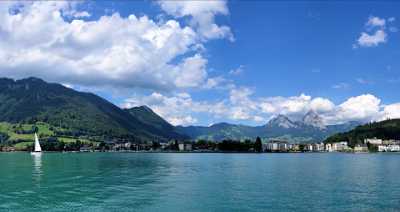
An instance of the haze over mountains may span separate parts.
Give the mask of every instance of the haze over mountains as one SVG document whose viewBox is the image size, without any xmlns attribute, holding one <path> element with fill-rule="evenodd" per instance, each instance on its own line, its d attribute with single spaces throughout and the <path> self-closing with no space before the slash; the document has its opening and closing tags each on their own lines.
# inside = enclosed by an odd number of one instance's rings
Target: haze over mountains
<svg viewBox="0 0 400 212">
<path fill-rule="evenodd" d="M 253 139 L 258 136 L 265 138 L 279 140 L 283 140 L 291 142 L 315 142 L 324 140 L 326 137 L 339 132 L 344 132 L 352 129 L 360 124 L 359 122 L 349 122 L 344 124 L 334 125 L 324 125 L 321 118 L 313 111 L 309 111 L 302 119 L 302 121 L 294 121 L 283 115 L 279 115 L 271 120 L 265 125 L 253 127 L 249 126 L 224 123 L 215 124 L 209 127 L 194 126 L 184 127 L 178 126 L 178 132 L 188 135 L 192 138 L 199 139 L 214 140 L 218 141 L 229 138 L 232 139 Z"/>
<path fill-rule="evenodd" d="M 77 135 L 87 135 L 101 139 L 119 138 L 124 139 L 132 139 L 138 141 L 156 141 L 176 139 L 180 140 L 195 139 L 204 139 L 218 141 L 225 139 L 253 139 L 258 136 L 263 138 L 287 140 L 293 142 L 301 142 L 320 141 L 333 134 L 350 130 L 360 123 L 353 122 L 339 125 L 324 125 L 322 120 L 315 111 L 310 111 L 299 121 L 294 121 L 283 115 L 279 115 L 271 120 L 265 125 L 256 127 L 223 123 L 215 124 L 209 127 L 193 126 L 184 127 L 180 126 L 175 127 L 166 121 L 147 106 L 136 107 L 128 109 L 122 109 L 94 94 L 76 91 L 58 84 L 46 82 L 37 78 L 31 78 L 16 80 L 0 78 L 0 122 L 21 123 L 34 123 L 39 121 L 48 123 L 53 126 L 62 128 L 67 133 Z"/>
</svg>

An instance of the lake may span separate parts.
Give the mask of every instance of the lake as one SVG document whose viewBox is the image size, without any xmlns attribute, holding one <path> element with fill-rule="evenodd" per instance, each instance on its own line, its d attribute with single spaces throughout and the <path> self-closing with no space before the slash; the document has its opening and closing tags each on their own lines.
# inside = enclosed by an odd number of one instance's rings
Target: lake
<svg viewBox="0 0 400 212">
<path fill-rule="evenodd" d="M 400 154 L 341 154 L 337 153 L 305 154 L 222 154 L 124 153 L 45 153 L 41 156 L 32 156 L 28 153 L 0 153 L 0 211 L 174 211 L 289 211 L 293 210 L 304 211 L 394 211 L 400 209 Z"/>
</svg>

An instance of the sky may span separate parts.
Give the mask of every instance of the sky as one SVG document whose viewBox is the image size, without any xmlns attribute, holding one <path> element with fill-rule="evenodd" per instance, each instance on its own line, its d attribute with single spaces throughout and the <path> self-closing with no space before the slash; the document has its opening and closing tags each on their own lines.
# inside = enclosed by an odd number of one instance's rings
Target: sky
<svg viewBox="0 0 400 212">
<path fill-rule="evenodd" d="M 256 126 L 264 124 L 280 113 L 298 121 L 310 110 L 318 113 L 326 124 L 337 124 L 353 121 L 368 122 L 400 117 L 400 100 L 398 92 L 400 84 L 400 49 L 399 16 L 400 4 L 393 1 L 230 1 L 219 0 L 211 1 L 121 1 L 37 1 L 33 2 L 17 1 L 0 1 L 0 77 L 19 79 L 33 76 L 52 82 L 56 82 L 77 90 L 95 93 L 123 108 L 146 105 L 174 125 L 208 125 L 223 122 Z"/>
</svg>

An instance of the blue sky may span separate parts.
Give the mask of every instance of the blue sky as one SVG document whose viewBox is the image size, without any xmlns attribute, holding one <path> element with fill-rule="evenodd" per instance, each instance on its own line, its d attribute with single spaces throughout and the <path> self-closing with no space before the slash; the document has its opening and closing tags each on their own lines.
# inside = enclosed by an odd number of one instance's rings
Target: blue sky
<svg viewBox="0 0 400 212">
<path fill-rule="evenodd" d="M 400 42 L 398 13 L 400 4 L 392 1 L 372 2 L 355 1 L 351 2 L 293 1 L 288 2 L 264 1 L 157 1 L 58 2 L 36 2 L 0 3 L 0 36 L 5 47 L 0 52 L 0 61 L 9 64 L 0 66 L 0 76 L 19 78 L 34 76 L 61 83 L 76 89 L 94 92 L 122 107 L 147 105 L 175 125 L 207 125 L 219 122 L 226 122 L 259 125 L 266 123 L 273 116 L 284 114 L 294 119 L 300 119 L 308 110 L 315 110 L 329 125 L 353 120 L 366 121 L 400 117 L 400 105 L 397 91 L 400 85 L 399 48 Z M 37 25 L 37 32 L 27 26 Z M 32 15 L 38 19 L 31 23 Z M 18 9 L 11 14 L 10 8 Z"/>
</svg>

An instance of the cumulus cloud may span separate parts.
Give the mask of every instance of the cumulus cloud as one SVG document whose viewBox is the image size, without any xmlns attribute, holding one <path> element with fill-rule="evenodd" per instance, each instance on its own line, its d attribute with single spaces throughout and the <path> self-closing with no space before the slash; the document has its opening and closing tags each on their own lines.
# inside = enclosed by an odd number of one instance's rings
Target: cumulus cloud
<svg viewBox="0 0 400 212">
<path fill-rule="evenodd" d="M 317 98 L 312 99 L 310 103 L 310 109 L 318 113 L 323 113 L 327 112 L 332 111 L 335 107 L 334 103 L 329 100 L 329 99 L 319 97 L 315 97 Z"/>
<path fill-rule="evenodd" d="M 366 24 L 366 26 L 377 27 L 385 27 L 386 23 L 386 20 L 382 18 L 371 16 L 368 20 Z"/>
<path fill-rule="evenodd" d="M 125 100 L 122 107 L 129 107 L 143 105 L 148 105 L 168 121 L 175 125 L 190 125 L 199 123 L 199 117 L 206 117 L 212 123 L 224 121 L 232 121 L 240 123 L 244 121 L 258 125 L 264 124 L 271 118 L 279 114 L 285 115 L 295 120 L 300 120 L 307 112 L 311 110 L 319 114 L 325 124 L 339 124 L 351 121 L 367 122 L 383 120 L 389 118 L 400 118 L 400 103 L 388 105 L 383 105 L 380 99 L 371 94 L 365 94 L 349 98 L 341 103 L 336 105 L 330 99 L 319 97 L 312 97 L 308 95 L 302 94 L 298 96 L 283 97 L 279 96 L 275 97 L 263 97 L 257 98 L 253 96 L 254 90 L 242 87 L 232 89 L 227 98 L 216 101 L 196 101 L 187 93 L 180 93 L 173 95 L 165 95 L 158 93 L 154 93 L 148 96 L 136 96 Z"/>
<path fill-rule="evenodd" d="M 383 112 L 382 113 L 381 120 L 389 119 L 400 118 L 400 103 L 395 103 L 393 104 L 384 106 Z"/>
<path fill-rule="evenodd" d="M 143 105 L 148 105 L 158 114 L 174 125 L 188 125 L 197 123 L 197 119 L 193 115 L 194 113 L 205 112 L 209 112 L 210 106 L 206 103 L 193 101 L 189 93 L 179 93 L 173 96 L 166 96 L 159 93 L 155 92 L 148 96 L 137 96 L 126 99 L 122 106 L 126 108 Z"/>
<path fill-rule="evenodd" d="M 202 56 L 201 50 L 205 41 L 204 36 L 209 39 L 222 38 L 226 36 L 207 36 L 202 32 L 200 20 L 203 16 L 213 19 L 216 14 L 227 15 L 228 11 L 224 2 L 209 4 L 215 9 L 207 9 L 203 6 L 197 11 L 186 5 L 184 10 L 178 9 L 183 16 L 192 14 L 200 22 L 197 27 L 181 25 L 178 21 L 173 19 L 159 22 L 153 20 L 146 16 L 139 17 L 132 14 L 125 18 L 116 13 L 102 16 L 95 20 L 84 19 L 91 16 L 89 12 L 78 10 L 76 6 L 81 2 L 49 1 L 35 2 L 0 2 L 0 75 L 11 77 L 20 78 L 34 75 L 51 81 L 88 86 L 95 86 L 110 85 L 131 88 L 135 87 L 156 90 L 170 90 L 184 88 L 200 87 L 208 80 L 207 66 L 208 60 Z"/>
<path fill-rule="evenodd" d="M 380 106 L 381 100 L 374 96 L 370 94 L 366 94 L 355 97 L 352 97 L 336 107 L 333 112 L 325 117 L 328 119 L 328 122 L 337 123 L 341 123 L 345 122 L 349 120 L 364 121 L 370 121 L 375 120 L 380 117 L 378 117 L 380 112 Z"/>
<path fill-rule="evenodd" d="M 375 47 L 379 45 L 387 42 L 387 38 L 388 36 L 387 32 L 386 27 L 388 23 L 392 23 L 395 19 L 390 17 L 387 21 L 386 19 L 374 16 L 370 16 L 365 24 L 365 28 L 366 32 L 361 32 L 361 36 L 357 39 L 357 43 L 353 45 L 353 48 L 364 47 Z M 389 31 L 393 33 L 393 27 L 389 27 Z"/>
<path fill-rule="evenodd" d="M 364 32 L 362 32 L 360 37 L 358 40 L 358 44 L 363 47 L 370 47 L 377 46 L 382 43 L 385 43 L 387 40 L 387 35 L 385 31 L 383 30 L 378 30 L 373 34 L 371 35 Z"/>
<path fill-rule="evenodd" d="M 164 11 L 173 16 L 178 18 L 185 17 L 190 17 L 190 21 L 192 26 L 201 34 L 204 39 L 227 38 L 232 41 L 234 40 L 233 34 L 228 26 L 218 26 L 215 22 L 215 16 L 220 15 L 228 15 L 229 11 L 225 0 L 201 1 L 174 1 L 162 0 L 158 2 L 159 4 Z"/>
</svg>

